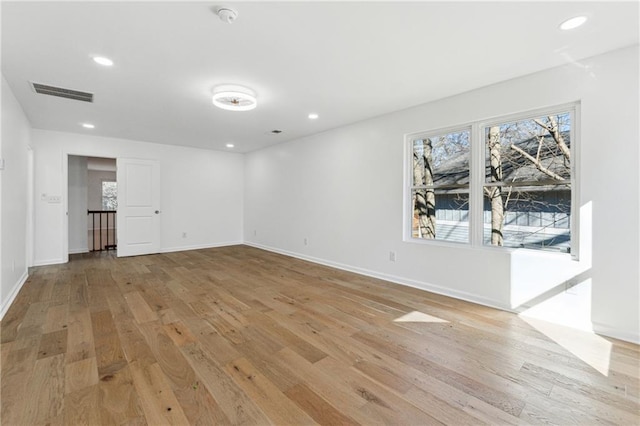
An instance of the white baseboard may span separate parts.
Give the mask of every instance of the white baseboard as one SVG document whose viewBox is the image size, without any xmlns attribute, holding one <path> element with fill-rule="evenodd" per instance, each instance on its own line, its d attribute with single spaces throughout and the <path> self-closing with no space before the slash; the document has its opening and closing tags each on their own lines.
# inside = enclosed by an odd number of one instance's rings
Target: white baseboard
<svg viewBox="0 0 640 426">
<path fill-rule="evenodd" d="M 621 330 L 604 324 L 592 322 L 594 333 L 605 336 L 621 340 L 640 345 L 640 335 L 628 332 L 629 331 Z"/>
<path fill-rule="evenodd" d="M 309 256 L 251 242 L 244 241 L 245 245 L 300 259 L 346 271 L 387 281 L 406 286 L 474 303 L 505 311 L 513 312 L 509 307 L 495 300 L 470 293 L 454 290 L 424 282 L 361 268 Z"/>
<path fill-rule="evenodd" d="M 210 248 L 223 247 L 244 244 L 240 241 L 234 241 L 228 242 L 209 244 L 195 245 L 186 246 L 170 247 L 160 249 L 160 253 L 164 253 L 184 251 L 193 250 L 205 249 Z"/>
<path fill-rule="evenodd" d="M 32 266 L 45 266 L 66 263 L 61 259 L 51 259 L 47 260 L 35 260 Z"/>
<path fill-rule="evenodd" d="M 2 319 L 15 299 L 20 290 L 28 278 L 28 273 L 26 270 L 14 286 L 8 296 L 6 300 L 2 302 L 2 304 L 0 307 L 0 321 Z"/>
</svg>

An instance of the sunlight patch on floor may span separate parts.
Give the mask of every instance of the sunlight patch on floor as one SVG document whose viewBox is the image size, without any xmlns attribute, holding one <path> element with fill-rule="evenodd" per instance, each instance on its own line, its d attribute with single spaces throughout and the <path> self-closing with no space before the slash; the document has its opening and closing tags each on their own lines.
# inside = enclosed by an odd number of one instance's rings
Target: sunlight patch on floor
<svg viewBox="0 0 640 426">
<path fill-rule="evenodd" d="M 413 322 L 434 323 L 447 323 L 448 321 L 439 318 L 417 311 L 413 311 L 395 319 L 394 318 L 394 322 Z"/>
<path fill-rule="evenodd" d="M 585 281 L 519 314 L 523 320 L 602 374 L 608 377 L 612 345 L 609 341 L 593 333 L 591 322 L 591 280 Z"/>
</svg>

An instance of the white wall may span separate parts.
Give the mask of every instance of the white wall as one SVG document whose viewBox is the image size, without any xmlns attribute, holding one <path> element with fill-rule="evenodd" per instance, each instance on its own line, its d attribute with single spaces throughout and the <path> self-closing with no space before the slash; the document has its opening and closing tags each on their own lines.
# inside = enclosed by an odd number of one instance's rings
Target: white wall
<svg viewBox="0 0 640 426">
<path fill-rule="evenodd" d="M 27 208 L 28 180 L 27 176 L 28 152 L 30 141 L 30 124 L 2 75 L 1 98 L 1 129 L 0 156 L 5 162 L 5 169 L 0 172 L 0 269 L 0 318 L 4 315 L 10 304 L 27 277 L 26 237 L 27 231 Z"/>
<path fill-rule="evenodd" d="M 242 243 L 242 219 L 243 157 L 239 154 L 180 147 L 127 140 L 33 129 L 32 139 L 35 155 L 35 235 L 34 264 L 39 265 L 63 262 L 64 223 L 66 200 L 59 204 L 51 204 L 41 200 L 41 194 L 62 195 L 65 182 L 63 174 L 63 162 L 67 154 L 98 157 L 146 158 L 159 160 L 161 168 L 161 207 L 162 213 L 161 252 Z M 187 238 L 183 238 L 183 232 L 187 232 Z"/>
<path fill-rule="evenodd" d="M 68 249 L 69 253 L 82 253 L 88 251 L 87 219 L 87 197 L 88 181 L 87 158 L 80 156 L 69 156 L 68 165 L 68 210 L 69 214 L 68 231 L 69 236 Z"/>
<path fill-rule="evenodd" d="M 538 294 L 580 274 L 593 281 L 592 317 L 596 331 L 634 341 L 640 341 L 639 306 L 639 218 L 638 45 L 554 69 L 545 71 L 251 153 L 245 156 L 245 241 L 250 244 L 511 310 L 536 294 L 529 294 L 534 285 Z M 551 256 L 524 250 L 503 250 L 488 248 L 454 247 L 403 242 L 403 134 L 464 124 L 473 121 L 567 103 L 581 101 L 580 211 L 588 209 L 580 235 L 581 241 L 592 246 L 581 248 L 581 262 L 572 261 L 568 256 Z M 389 251 L 396 251 L 396 262 L 389 262 Z"/>
</svg>

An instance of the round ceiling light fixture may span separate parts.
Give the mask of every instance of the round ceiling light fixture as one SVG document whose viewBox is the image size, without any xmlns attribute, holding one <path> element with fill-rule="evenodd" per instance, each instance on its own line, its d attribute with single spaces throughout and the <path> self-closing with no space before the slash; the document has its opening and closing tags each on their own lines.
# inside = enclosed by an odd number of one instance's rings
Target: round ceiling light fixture
<svg viewBox="0 0 640 426">
<path fill-rule="evenodd" d="M 213 104 L 222 109 L 234 111 L 248 111 L 257 107 L 257 99 L 255 94 L 252 90 L 245 87 L 233 85 L 216 86 L 213 91 Z"/>
</svg>

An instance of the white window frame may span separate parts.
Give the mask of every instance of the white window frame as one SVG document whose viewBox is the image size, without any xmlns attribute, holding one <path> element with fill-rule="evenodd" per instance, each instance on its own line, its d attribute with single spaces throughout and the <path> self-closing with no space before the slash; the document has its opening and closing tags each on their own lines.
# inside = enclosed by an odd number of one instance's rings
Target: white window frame
<svg viewBox="0 0 640 426">
<path fill-rule="evenodd" d="M 473 131 L 473 127 L 467 123 L 467 125 L 447 127 L 424 132 L 418 132 L 405 135 L 405 189 L 404 193 L 405 198 L 404 215 L 405 219 L 404 234 L 404 241 L 420 243 L 436 243 L 447 246 L 459 247 L 460 246 L 469 246 L 471 243 L 471 230 L 472 202 L 471 185 L 473 180 L 471 174 L 472 168 L 471 164 L 474 156 Z M 414 238 L 412 234 L 412 220 L 413 216 L 412 191 L 414 187 L 413 182 L 413 141 L 417 139 L 425 139 L 452 133 L 460 133 L 465 131 L 469 133 L 470 142 L 469 163 L 470 167 L 469 198 L 469 233 L 467 242 L 462 242 L 433 239 Z"/>
<path fill-rule="evenodd" d="M 484 250 L 499 250 L 503 251 L 526 250 L 536 253 L 543 253 L 555 256 L 569 256 L 574 260 L 579 260 L 580 232 L 580 189 L 579 185 L 580 167 L 580 124 L 580 101 L 569 103 L 492 117 L 460 125 L 405 134 L 404 139 L 403 238 L 403 242 L 449 247 L 466 247 Z M 483 190 L 485 175 L 485 150 L 484 129 L 490 126 L 551 115 L 556 115 L 561 113 L 569 113 L 571 117 L 570 142 L 571 159 L 570 163 L 571 205 L 570 230 L 571 234 L 570 254 L 536 249 L 500 247 L 483 244 L 483 215 L 484 197 Z M 412 203 L 413 171 L 413 140 L 466 130 L 470 130 L 470 146 L 469 225 L 469 243 L 432 239 L 413 238 L 412 230 L 413 207 Z"/>
</svg>

